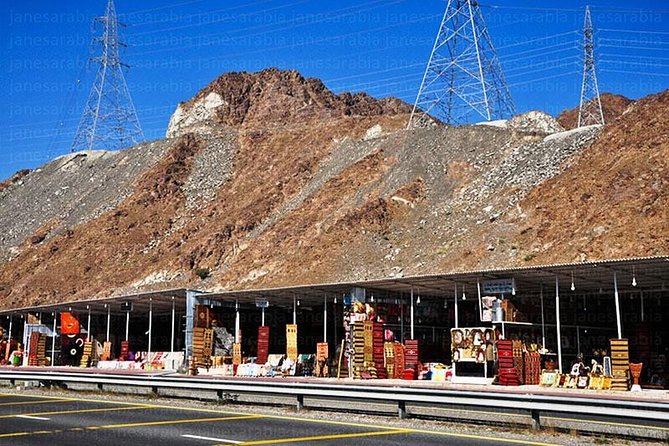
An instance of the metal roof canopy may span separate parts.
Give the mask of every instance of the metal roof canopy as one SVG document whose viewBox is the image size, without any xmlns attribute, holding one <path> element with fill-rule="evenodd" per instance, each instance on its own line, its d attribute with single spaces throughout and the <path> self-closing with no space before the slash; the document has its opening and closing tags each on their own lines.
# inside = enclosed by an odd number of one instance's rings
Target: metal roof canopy
<svg viewBox="0 0 669 446">
<path fill-rule="evenodd" d="M 268 299 L 271 306 L 292 308 L 294 299 L 299 299 L 302 305 L 320 306 L 326 298 L 331 301 L 351 292 L 352 287 L 366 288 L 368 294 L 380 299 L 389 298 L 408 297 L 412 290 L 423 298 L 437 297 L 441 299 L 454 295 L 456 285 L 460 294 L 463 288 L 470 295 L 476 294 L 478 281 L 515 278 L 517 292 L 526 295 L 539 294 L 541 289 L 550 294 L 554 294 L 556 276 L 562 295 L 570 291 L 572 280 L 578 293 L 596 293 L 600 291 L 613 294 L 613 274 L 617 274 L 618 288 L 621 293 L 639 290 L 669 290 L 669 256 L 649 257 L 499 269 L 477 270 L 442 274 L 339 283 L 332 283 L 275 288 L 242 290 L 209 293 L 200 292 L 196 295 L 207 302 L 235 302 L 254 305 L 256 297 Z M 121 302 L 133 302 L 132 314 L 148 314 L 151 301 L 155 315 L 171 313 L 173 300 L 176 308 L 185 309 L 187 289 L 181 288 L 96 299 L 5 310 L 0 311 L 1 315 L 32 312 L 58 312 L 70 310 L 81 313 L 87 312 L 89 306 L 92 314 L 107 314 L 107 304 L 112 315 L 125 315 L 121 307 Z M 632 286 L 632 277 L 636 279 L 637 287 Z"/>
<path fill-rule="evenodd" d="M 22 308 L 0 311 L 0 315 L 4 315 L 20 313 L 46 313 L 70 311 L 80 314 L 85 314 L 90 310 L 92 315 L 106 315 L 109 307 L 109 313 L 116 316 L 127 314 L 120 305 L 124 302 L 132 302 L 131 316 L 143 314 L 148 314 L 151 306 L 155 315 L 171 314 L 173 301 L 177 311 L 185 311 L 186 305 L 186 289 L 171 289 L 159 291 L 139 293 L 120 296 L 113 296 L 101 299 L 94 299 Z"/>
<path fill-rule="evenodd" d="M 466 293 L 477 294 L 477 284 L 485 280 L 504 279 L 514 278 L 517 292 L 527 295 L 539 294 L 541 290 L 553 295 L 557 277 L 561 295 L 571 291 L 572 280 L 577 293 L 595 293 L 604 292 L 613 294 L 615 272 L 620 293 L 641 290 L 669 290 L 669 256 L 650 257 L 575 263 L 556 264 L 540 266 L 497 269 L 478 270 L 455 273 L 382 279 L 377 280 L 261 289 L 241 290 L 211 293 L 201 293 L 197 296 L 211 302 L 232 302 L 237 301 L 241 304 L 253 304 L 256 298 L 268 299 L 271 306 L 292 307 L 294 299 L 299 299 L 302 305 L 321 305 L 326 297 L 330 303 L 335 298 L 351 292 L 351 288 L 358 287 L 367 289 L 367 296 L 373 295 L 377 298 L 396 298 L 400 296 L 408 297 L 413 289 L 414 295 L 443 298 L 453 296 L 457 285 L 458 293 L 462 293 L 463 287 Z M 632 285 L 633 277 L 636 281 L 636 286 Z"/>
</svg>

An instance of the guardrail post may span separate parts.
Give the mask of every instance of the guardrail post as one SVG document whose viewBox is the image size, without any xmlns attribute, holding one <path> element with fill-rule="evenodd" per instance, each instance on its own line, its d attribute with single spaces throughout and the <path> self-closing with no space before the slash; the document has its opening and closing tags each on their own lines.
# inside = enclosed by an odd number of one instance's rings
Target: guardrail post
<svg viewBox="0 0 669 446">
<path fill-rule="evenodd" d="M 103 391 L 103 384 L 101 383 L 97 383 L 97 387 L 99 391 Z"/>
<path fill-rule="evenodd" d="M 532 409 L 531 412 L 532 421 L 531 426 L 532 430 L 540 430 L 541 428 L 540 415 L 540 411 L 537 409 Z"/>
<path fill-rule="evenodd" d="M 297 396 L 297 403 L 296 408 L 298 412 L 304 408 L 304 396 L 299 394 Z"/>
<path fill-rule="evenodd" d="M 158 387 L 156 386 L 152 386 L 151 389 L 151 394 L 154 396 L 158 396 L 159 394 Z"/>
<path fill-rule="evenodd" d="M 404 419 L 407 417 L 406 402 L 404 401 L 398 401 L 398 416 L 400 419 Z"/>
<path fill-rule="evenodd" d="M 223 401 L 224 397 L 224 393 L 223 390 L 218 390 L 216 391 L 217 395 L 217 398 L 219 403 Z"/>
</svg>

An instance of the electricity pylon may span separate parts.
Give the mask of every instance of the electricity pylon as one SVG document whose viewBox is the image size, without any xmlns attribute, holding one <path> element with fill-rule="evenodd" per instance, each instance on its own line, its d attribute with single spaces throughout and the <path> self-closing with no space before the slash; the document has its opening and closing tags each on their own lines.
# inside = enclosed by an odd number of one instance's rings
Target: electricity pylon
<svg viewBox="0 0 669 446">
<path fill-rule="evenodd" d="M 128 66 L 121 61 L 119 48 L 125 46 L 119 39 L 118 28 L 123 25 L 118 21 L 113 0 L 108 0 L 105 16 L 95 18 L 94 24 L 102 24 L 103 30 L 101 37 L 97 37 L 93 40 L 101 44 L 102 52 L 101 56 L 90 59 L 100 65 L 97 74 L 82 114 L 72 145 L 72 151 L 100 149 L 117 149 L 130 146 L 141 142 L 144 138 L 140 124 L 128 90 L 123 71 Z"/>
<path fill-rule="evenodd" d="M 435 118 L 449 124 L 460 124 L 483 120 L 487 121 L 504 118 L 514 114 L 515 110 L 505 79 L 477 0 L 448 0 L 446 8 L 414 106 L 408 128 L 425 126 Z"/>
<path fill-rule="evenodd" d="M 586 6 L 584 25 L 584 67 L 578 121 L 578 127 L 593 125 L 604 125 L 604 119 L 596 75 L 594 53 L 594 35 L 589 6 Z"/>
</svg>

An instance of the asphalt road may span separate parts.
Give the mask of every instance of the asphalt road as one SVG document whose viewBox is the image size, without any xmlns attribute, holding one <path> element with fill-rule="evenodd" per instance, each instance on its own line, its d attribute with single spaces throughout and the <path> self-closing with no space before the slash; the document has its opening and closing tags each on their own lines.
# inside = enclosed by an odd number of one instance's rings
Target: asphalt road
<svg viewBox="0 0 669 446">
<path fill-rule="evenodd" d="M 245 413 L 214 409 L 176 408 L 156 404 L 133 403 L 13 394 L 0 394 L 0 445 L 59 445 L 112 445 L 116 446 L 143 445 L 190 445 L 197 446 L 241 444 L 246 445 L 312 444 L 317 445 L 366 445 L 405 446 L 410 443 L 423 446 L 438 445 L 531 445 L 542 446 L 546 443 L 461 434 L 456 432 L 436 432 L 415 429 L 322 420 L 303 417 Z"/>
</svg>

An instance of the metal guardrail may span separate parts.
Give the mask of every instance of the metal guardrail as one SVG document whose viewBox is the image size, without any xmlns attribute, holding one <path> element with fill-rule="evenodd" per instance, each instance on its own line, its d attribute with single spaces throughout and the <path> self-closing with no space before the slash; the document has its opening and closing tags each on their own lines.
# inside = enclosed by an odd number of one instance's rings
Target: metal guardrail
<svg viewBox="0 0 669 446">
<path fill-rule="evenodd" d="M 399 418 L 408 417 L 407 405 L 412 404 L 481 408 L 502 413 L 510 411 L 522 411 L 530 414 L 533 429 L 541 428 L 541 413 L 568 413 L 572 415 L 592 415 L 593 407 L 597 409 L 597 415 L 618 419 L 636 419 L 650 421 L 669 422 L 669 402 L 656 402 L 584 397 L 518 394 L 489 392 L 416 388 L 384 387 L 376 386 L 308 383 L 256 381 L 246 380 L 209 380 L 187 377 L 108 374 L 93 374 L 58 372 L 12 371 L 0 371 L 0 380 L 10 381 L 13 386 L 18 381 L 36 381 L 46 385 L 75 383 L 96 385 L 101 391 L 106 386 L 140 387 L 149 389 L 157 395 L 160 389 L 171 389 L 215 392 L 220 400 L 227 394 L 260 394 L 295 398 L 298 411 L 303 408 L 305 397 L 323 399 L 367 401 L 396 404 Z"/>
</svg>

